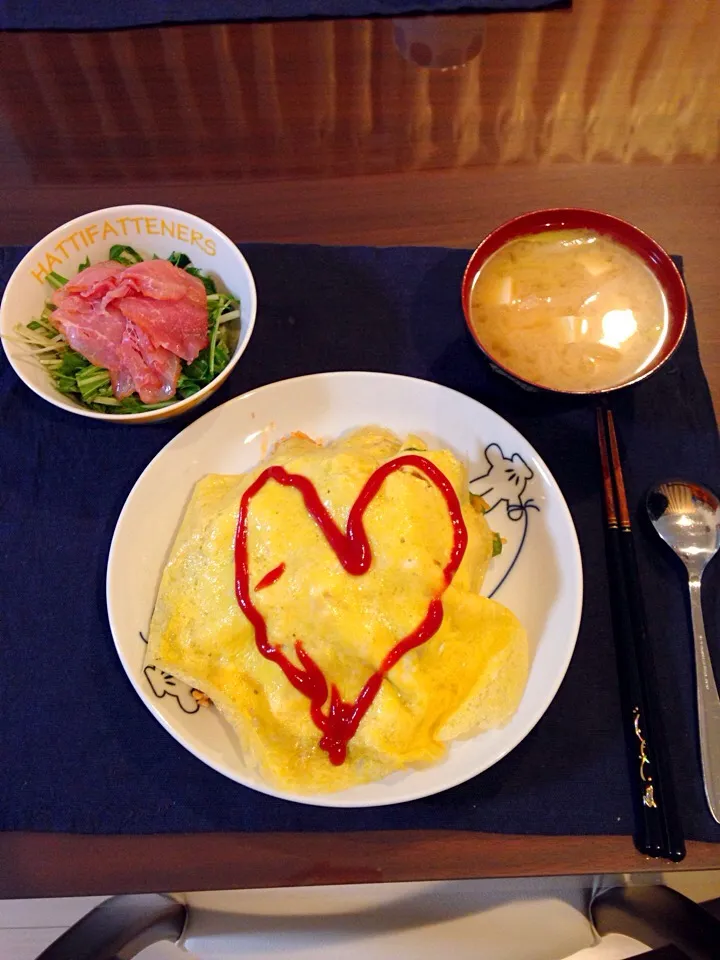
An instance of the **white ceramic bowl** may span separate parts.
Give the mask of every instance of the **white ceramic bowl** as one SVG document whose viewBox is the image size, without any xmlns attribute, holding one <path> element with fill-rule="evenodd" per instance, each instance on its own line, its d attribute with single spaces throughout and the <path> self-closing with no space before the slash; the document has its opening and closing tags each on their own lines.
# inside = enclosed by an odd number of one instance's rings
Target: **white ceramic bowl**
<svg viewBox="0 0 720 960">
<path fill-rule="evenodd" d="M 171 208 L 147 204 L 132 204 L 103 209 L 82 215 L 57 228 L 32 248 L 19 264 L 9 281 L 0 306 L 0 334 L 8 360 L 21 380 L 40 397 L 71 413 L 110 422 L 138 423 L 162 420 L 181 414 L 203 402 L 226 380 L 248 345 L 255 321 L 257 302 L 254 280 L 248 264 L 234 243 L 224 234 L 209 223 L 189 213 Z M 166 258 L 174 251 L 185 253 L 192 262 L 215 280 L 219 289 L 239 297 L 241 318 L 236 328 L 237 342 L 229 364 L 212 382 L 190 397 L 158 410 L 129 414 L 108 414 L 92 411 L 56 390 L 51 379 L 33 356 L 31 348 L 14 339 L 14 328 L 40 315 L 51 291 L 44 279 L 46 273 L 55 270 L 65 276 L 74 276 L 80 263 L 88 256 L 92 262 L 106 260 L 111 246 L 119 243 L 130 245 L 142 255 Z"/>
</svg>

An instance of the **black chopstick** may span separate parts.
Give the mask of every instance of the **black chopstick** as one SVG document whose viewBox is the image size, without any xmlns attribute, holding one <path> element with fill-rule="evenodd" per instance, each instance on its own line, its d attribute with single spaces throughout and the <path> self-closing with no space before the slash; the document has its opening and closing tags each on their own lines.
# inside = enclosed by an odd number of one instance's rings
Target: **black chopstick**
<svg viewBox="0 0 720 960">
<path fill-rule="evenodd" d="M 634 843 L 638 850 L 646 855 L 680 861 L 685 857 L 685 845 L 663 739 L 650 663 L 649 643 L 630 519 L 612 411 L 603 405 L 597 408 L 597 423 L 604 491 L 607 532 L 607 557 L 622 715 L 635 817 Z"/>
</svg>

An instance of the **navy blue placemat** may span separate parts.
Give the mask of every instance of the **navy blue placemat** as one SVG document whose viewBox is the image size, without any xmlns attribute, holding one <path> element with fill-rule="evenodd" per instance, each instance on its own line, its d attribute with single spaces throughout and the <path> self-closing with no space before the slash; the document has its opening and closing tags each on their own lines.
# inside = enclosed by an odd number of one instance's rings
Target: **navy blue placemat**
<svg viewBox="0 0 720 960">
<path fill-rule="evenodd" d="M 560 691 L 538 726 L 509 756 L 467 784 L 423 801 L 372 810 L 326 810 L 283 802 L 244 789 L 206 767 L 177 744 L 152 717 L 132 689 L 115 653 L 106 617 L 104 578 L 110 539 L 121 505 L 144 466 L 189 420 L 144 427 L 101 424 L 61 412 L 30 393 L 0 356 L 0 669 L 2 680 L 2 776 L 0 780 L 0 828 L 108 833 L 231 830 L 344 830 L 397 828 L 449 828 L 540 834 L 630 833 L 632 829 L 622 734 L 620 728 L 603 543 L 603 529 L 593 407 L 580 400 L 529 394 L 492 371 L 465 331 L 458 294 L 467 251 L 432 248 L 357 248 L 249 245 L 243 247 L 256 278 L 260 307 L 254 336 L 241 362 L 210 405 L 279 378 L 339 369 L 388 371 L 435 380 L 484 402 L 511 421 L 536 447 L 558 479 L 576 522 L 584 561 L 586 598 L 576 653 Z M 679 351 L 658 375 L 615 399 L 631 502 L 637 504 L 652 480 L 678 474 L 713 486 L 720 478 L 720 445 L 692 321 Z M 720 841 L 720 831 L 705 807 L 696 739 L 691 651 L 680 566 L 639 520 L 636 536 L 681 813 L 689 837 Z M 708 634 L 719 658 L 720 560 L 708 570 L 705 599 Z M 0 289 L 25 250 L 0 248 Z"/>
<path fill-rule="evenodd" d="M 71 30 L 108 29 L 173 23 L 220 22 L 282 19 L 393 16 L 412 14 L 533 10 L 569 6 L 572 0 L 196 0 L 191 5 L 185 0 L 108 0 L 100 4 L 84 0 L 0 0 L 0 29 L 58 29 Z"/>
</svg>

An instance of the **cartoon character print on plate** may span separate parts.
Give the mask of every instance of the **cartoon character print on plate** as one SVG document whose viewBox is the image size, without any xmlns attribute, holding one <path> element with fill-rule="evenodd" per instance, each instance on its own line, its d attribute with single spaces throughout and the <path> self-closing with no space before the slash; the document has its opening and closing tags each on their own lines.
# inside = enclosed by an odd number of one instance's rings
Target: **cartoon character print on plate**
<svg viewBox="0 0 720 960">
<path fill-rule="evenodd" d="M 507 518 L 514 522 L 522 522 L 522 529 L 517 547 L 513 550 L 512 542 L 510 546 L 511 558 L 507 567 L 501 578 L 489 595 L 494 596 L 508 577 L 515 565 L 524 545 L 528 530 L 528 519 L 530 510 L 540 511 L 540 508 L 531 497 L 525 498 L 525 492 L 535 473 L 519 453 L 515 453 L 507 457 L 498 443 L 492 443 L 485 448 L 484 454 L 488 468 L 486 472 L 472 479 L 470 483 L 471 493 L 482 497 L 488 505 L 487 515 L 491 514 L 499 505 L 504 504 Z"/>
<path fill-rule="evenodd" d="M 155 696 L 159 699 L 170 696 L 175 698 L 183 712 L 187 714 L 193 714 L 198 712 L 201 706 L 199 699 L 194 696 L 194 691 L 186 684 L 177 680 L 170 674 L 155 665 L 146 663 L 143 670 L 146 679 Z M 147 644 L 147 640 L 141 631 L 139 635 L 143 643 Z"/>
</svg>

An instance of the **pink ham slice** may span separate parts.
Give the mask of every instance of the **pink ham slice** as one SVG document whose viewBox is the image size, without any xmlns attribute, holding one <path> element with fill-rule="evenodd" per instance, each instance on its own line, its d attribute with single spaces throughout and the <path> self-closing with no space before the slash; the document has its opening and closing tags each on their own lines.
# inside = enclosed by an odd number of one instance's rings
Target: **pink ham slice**
<svg viewBox="0 0 720 960">
<path fill-rule="evenodd" d="M 136 392 L 145 403 L 161 402 L 174 396 L 180 371 L 180 358 L 191 362 L 207 344 L 207 294 L 201 281 L 164 260 L 140 262 L 128 268 L 111 260 L 87 268 L 54 293 L 53 302 L 57 308 L 52 315 L 53 322 L 64 334 L 70 345 L 94 364 L 109 369 L 114 394 L 119 400 Z"/>
<path fill-rule="evenodd" d="M 199 309 L 187 301 L 158 301 L 139 296 L 135 297 L 129 296 L 118 301 L 118 307 L 126 318 L 145 332 L 155 344 L 165 348 L 189 362 L 193 361 L 208 343 L 207 322 L 207 309 Z"/>
<path fill-rule="evenodd" d="M 112 370 L 121 368 L 121 360 L 118 349 L 123 337 L 126 324 L 125 318 L 115 309 L 103 309 L 100 304 L 91 302 L 76 294 L 72 294 L 63 299 L 62 304 L 52 314 L 53 323 L 64 335 L 71 347 L 79 352 L 93 364 Z"/>
<path fill-rule="evenodd" d="M 107 261 L 92 265 L 79 273 L 65 285 L 54 292 L 52 300 L 55 305 L 60 306 L 70 295 L 76 295 L 88 300 L 94 301 L 105 296 L 112 289 L 116 286 L 117 280 L 124 272 L 126 268 L 121 264 L 114 261 Z"/>
<path fill-rule="evenodd" d="M 122 279 L 135 281 L 138 292 L 145 296 L 158 300 L 179 300 L 186 296 L 197 305 L 206 308 L 206 292 L 203 283 L 196 277 L 177 267 L 166 260 L 159 259 L 140 262 L 125 269 Z"/>
<path fill-rule="evenodd" d="M 143 331 L 128 322 L 119 350 L 123 368 L 131 377 L 141 400 L 146 403 L 155 403 L 167 400 L 174 396 L 180 371 L 180 363 L 179 358 L 163 347 L 155 347 Z M 118 387 L 123 383 L 118 379 Z"/>
<path fill-rule="evenodd" d="M 125 296 L 118 300 L 118 307 L 128 319 L 145 331 L 155 345 L 164 347 L 188 362 L 192 362 L 208 343 L 207 318 L 207 296 L 205 288 L 200 280 L 164 260 L 151 260 L 136 264 L 126 269 L 121 282 L 136 288 L 139 296 Z"/>
<path fill-rule="evenodd" d="M 130 371 L 124 368 L 110 371 L 112 388 L 114 396 L 118 399 L 123 399 L 131 396 L 135 389 L 135 383 Z"/>
</svg>

